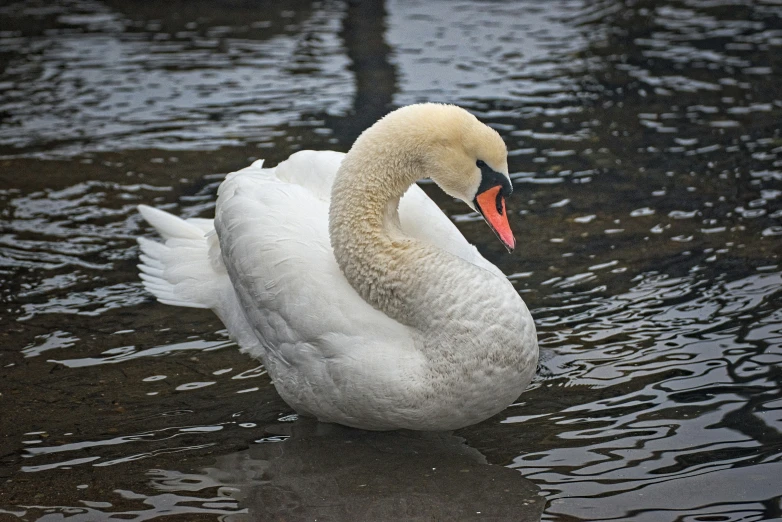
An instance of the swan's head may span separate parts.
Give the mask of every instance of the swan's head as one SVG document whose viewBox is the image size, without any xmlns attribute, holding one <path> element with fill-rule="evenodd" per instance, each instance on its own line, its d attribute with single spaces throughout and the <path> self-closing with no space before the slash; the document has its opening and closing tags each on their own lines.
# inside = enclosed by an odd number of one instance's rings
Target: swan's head
<svg viewBox="0 0 782 522">
<path fill-rule="evenodd" d="M 508 174 L 507 151 L 505 143 L 495 130 L 480 122 L 475 116 L 456 106 L 435 104 L 422 104 L 408 106 L 393 112 L 386 117 L 393 126 L 396 140 L 408 150 L 415 150 L 414 160 L 423 164 L 416 165 L 417 170 L 424 173 L 434 181 L 448 194 L 463 201 L 480 213 L 508 250 L 512 251 L 515 246 L 515 239 L 508 223 L 505 200 L 512 192 L 512 184 Z"/>
</svg>

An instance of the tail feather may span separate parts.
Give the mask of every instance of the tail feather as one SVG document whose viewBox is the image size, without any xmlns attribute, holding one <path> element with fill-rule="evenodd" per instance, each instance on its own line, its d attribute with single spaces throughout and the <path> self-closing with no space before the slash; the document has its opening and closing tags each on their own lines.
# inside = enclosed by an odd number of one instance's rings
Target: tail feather
<svg viewBox="0 0 782 522">
<path fill-rule="evenodd" d="M 205 231 L 198 226 L 166 212 L 146 205 L 139 205 L 138 209 L 144 219 L 156 229 L 164 239 L 203 239 Z"/>
<path fill-rule="evenodd" d="M 185 220 L 158 209 L 140 204 L 139 210 L 143 218 L 158 231 L 165 240 L 164 244 L 140 236 L 138 240 L 142 253 L 140 257 L 141 262 L 138 266 L 143 286 L 161 302 L 166 304 L 198 308 L 215 308 L 218 304 L 220 292 L 225 286 L 227 276 L 219 254 L 219 244 L 208 236 L 213 229 L 212 220 L 201 219 Z"/>
<path fill-rule="evenodd" d="M 136 266 L 141 270 L 140 278 L 144 279 L 147 277 L 150 278 L 156 278 L 160 279 L 164 278 L 164 269 L 156 266 L 151 266 L 147 264 L 140 264 Z M 146 255 L 142 257 L 147 257 Z"/>
<path fill-rule="evenodd" d="M 139 236 L 138 241 L 141 250 L 140 277 L 145 288 L 163 304 L 188 307 L 212 309 L 226 326 L 231 336 L 243 349 L 252 353 L 263 353 L 263 349 L 252 325 L 248 322 L 229 277 L 223 260 L 218 237 L 214 229 L 214 220 L 195 218 L 185 220 L 158 209 L 140 204 L 139 210 L 143 218 L 159 232 L 165 242 L 158 242 Z"/>
</svg>

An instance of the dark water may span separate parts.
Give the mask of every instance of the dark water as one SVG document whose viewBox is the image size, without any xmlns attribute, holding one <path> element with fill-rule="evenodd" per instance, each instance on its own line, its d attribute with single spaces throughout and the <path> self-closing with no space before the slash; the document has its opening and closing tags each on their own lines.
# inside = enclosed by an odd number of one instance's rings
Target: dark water
<svg viewBox="0 0 782 522">
<path fill-rule="evenodd" d="M 389 0 L 384 3 L 208 1 L 140 2 L 59 0 L 0 3 L 0 519 L 17 520 L 520 520 L 753 521 L 782 519 L 782 50 L 782 5 L 778 0 L 479 2 Z M 419 101 L 460 103 L 499 130 L 508 145 L 516 191 L 509 204 L 520 248 L 508 256 L 476 214 L 425 186 L 473 243 L 510 276 L 537 318 L 543 356 L 537 378 L 519 401 L 497 417 L 450 435 L 368 434 L 296 422 L 257 363 L 238 353 L 211 312 L 161 306 L 144 293 L 137 278 L 135 235 L 153 235 L 134 212 L 136 203 L 153 204 L 186 216 L 209 216 L 222 176 L 262 156 L 272 164 L 303 148 L 346 150 L 357 134 L 392 107 Z"/>
</svg>

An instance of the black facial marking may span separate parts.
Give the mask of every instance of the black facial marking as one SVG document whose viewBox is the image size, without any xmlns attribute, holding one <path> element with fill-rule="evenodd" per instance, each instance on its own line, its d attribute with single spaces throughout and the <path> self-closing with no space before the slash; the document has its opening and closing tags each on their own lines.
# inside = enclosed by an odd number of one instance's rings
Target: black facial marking
<svg viewBox="0 0 782 522">
<path fill-rule="evenodd" d="M 501 200 L 499 196 L 506 197 L 510 196 L 513 190 L 511 183 L 504 175 L 491 169 L 483 160 L 477 160 L 476 165 L 481 171 L 481 181 L 476 196 L 489 189 L 496 186 L 500 186 L 502 190 L 498 193 L 497 204 L 498 213 L 502 214 L 501 210 Z"/>
</svg>

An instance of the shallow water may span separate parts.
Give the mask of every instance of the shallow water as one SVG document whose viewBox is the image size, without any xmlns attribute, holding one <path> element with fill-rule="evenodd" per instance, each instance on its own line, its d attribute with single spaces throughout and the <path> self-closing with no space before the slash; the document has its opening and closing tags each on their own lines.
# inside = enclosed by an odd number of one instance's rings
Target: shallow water
<svg viewBox="0 0 782 522">
<path fill-rule="evenodd" d="M 737 521 L 782 520 L 782 135 L 782 5 L 775 1 L 423 2 L 389 0 L 386 4 L 288 1 L 260 11 L 254 2 L 168 2 L 164 4 L 57 0 L 0 3 L 0 301 L 0 513 L 10 520 L 184 520 L 433 519 L 477 518 L 542 520 Z M 303 148 L 346 150 L 359 132 L 392 107 L 418 101 L 460 103 L 496 128 L 508 143 L 515 193 L 508 203 L 520 248 L 508 256 L 477 215 L 424 185 L 470 240 L 508 274 L 536 317 L 541 343 L 541 367 L 529 390 L 503 414 L 452 435 L 366 434 L 308 425 L 294 419 L 258 363 L 240 354 L 211 312 L 162 306 L 145 294 L 136 276 L 136 235 L 154 236 L 133 209 L 142 201 L 188 216 L 209 216 L 223 175 L 261 157 L 274 163 Z"/>
</svg>

